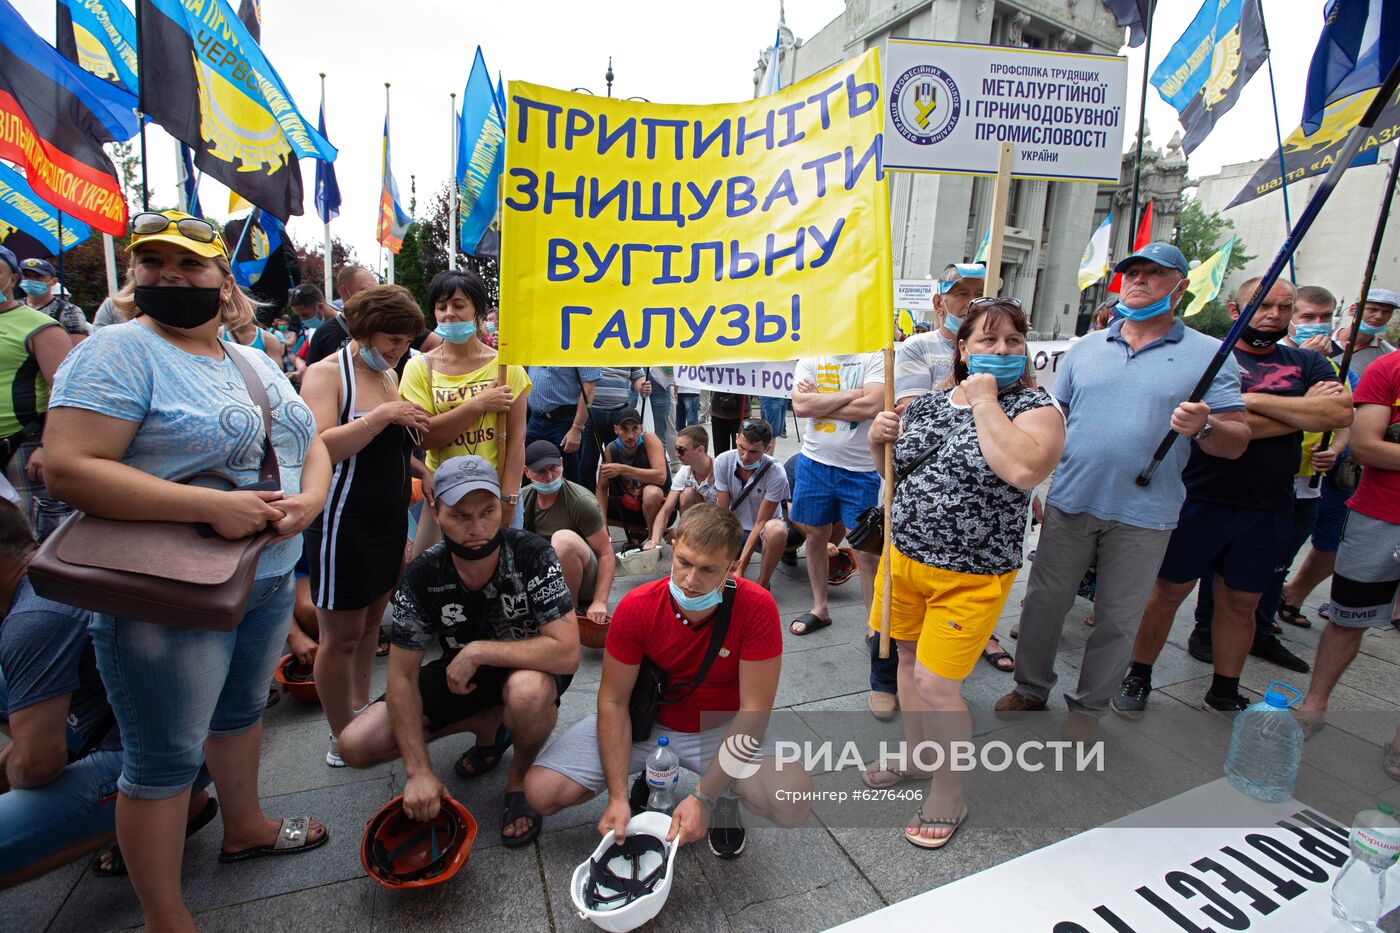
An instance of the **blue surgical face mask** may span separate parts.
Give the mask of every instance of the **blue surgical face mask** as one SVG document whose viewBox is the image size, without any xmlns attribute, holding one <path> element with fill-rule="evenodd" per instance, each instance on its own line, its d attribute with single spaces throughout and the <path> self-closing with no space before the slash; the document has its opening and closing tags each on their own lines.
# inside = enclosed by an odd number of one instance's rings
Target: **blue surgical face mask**
<svg viewBox="0 0 1400 933">
<path fill-rule="evenodd" d="M 454 344 L 461 344 L 470 340 L 477 330 L 475 321 L 452 321 L 439 323 L 434 332 L 445 341 Z"/>
<path fill-rule="evenodd" d="M 1115 310 L 1125 318 L 1134 321 L 1147 320 L 1172 310 L 1172 296 L 1170 292 L 1160 300 L 1143 308 L 1134 309 L 1129 307 L 1121 301 L 1117 304 Z"/>
<path fill-rule="evenodd" d="M 38 297 L 43 295 L 48 291 L 48 286 L 44 283 L 40 281 L 32 279 L 25 279 L 20 282 L 20 288 L 28 295 L 32 297 Z"/>
<path fill-rule="evenodd" d="M 1360 326 L 1360 332 L 1367 335 L 1376 336 L 1384 333 L 1387 329 L 1387 325 L 1382 325 L 1378 326 L 1369 324 L 1363 320 Z"/>
<path fill-rule="evenodd" d="M 493 334 L 497 332 L 498 327 L 496 322 L 490 321 L 485 322 L 485 329 L 487 333 Z"/>
<path fill-rule="evenodd" d="M 943 327 L 951 333 L 957 333 L 961 326 L 962 322 L 961 318 L 945 312 Z"/>
<path fill-rule="evenodd" d="M 672 577 L 669 582 L 670 593 L 677 606 L 686 612 L 703 612 L 718 606 L 722 600 L 722 594 L 718 588 L 697 597 L 689 597 L 681 590 Z"/>
<path fill-rule="evenodd" d="M 1328 335 L 1331 329 L 1329 324 L 1295 324 L 1293 327 L 1295 340 L 1301 343 L 1318 336 Z"/>
<path fill-rule="evenodd" d="M 999 388 L 1007 388 L 1025 375 L 1027 357 L 1023 355 L 969 354 L 968 370 L 970 374 L 986 373 L 994 376 Z"/>
<path fill-rule="evenodd" d="M 538 493 L 545 494 L 551 494 L 556 492 L 561 489 L 564 482 L 562 474 L 553 481 L 547 483 L 543 483 L 536 481 L 532 482 L 533 487 Z"/>
<path fill-rule="evenodd" d="M 377 348 L 371 347 L 363 347 L 359 349 L 360 359 L 371 369 L 377 372 L 385 372 L 393 367 L 384 357 Z"/>
</svg>

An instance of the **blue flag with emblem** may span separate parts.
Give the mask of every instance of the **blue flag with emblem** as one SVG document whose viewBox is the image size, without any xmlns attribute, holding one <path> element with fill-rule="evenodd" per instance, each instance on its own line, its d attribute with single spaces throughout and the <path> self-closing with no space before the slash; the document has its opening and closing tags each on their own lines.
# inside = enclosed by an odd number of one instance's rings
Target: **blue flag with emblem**
<svg viewBox="0 0 1400 933">
<path fill-rule="evenodd" d="M 1324 24 L 1309 67 L 1305 88 L 1302 128 L 1305 133 L 1313 134 L 1322 126 L 1327 107 L 1342 99 L 1380 85 L 1400 55 L 1400 8 L 1391 0 L 1330 0 L 1324 9 Z"/>
<path fill-rule="evenodd" d="M 54 208 L 39 197 L 20 173 L 0 162 L 0 223 L 16 229 L 34 238 L 51 257 L 59 253 L 59 218 Z M 88 239 L 92 229 L 75 218 L 65 215 L 62 219 L 62 249 L 66 251 Z"/>
<path fill-rule="evenodd" d="M 140 43 L 142 48 L 141 109 L 173 136 L 193 149 L 197 167 L 279 220 L 303 213 L 303 187 L 298 159 L 309 158 L 333 161 L 338 152 L 300 113 L 282 80 L 226 0 L 141 0 Z"/>
<path fill-rule="evenodd" d="M 138 93 L 136 26 L 134 17 L 121 0 L 58 0 L 55 45 L 63 55 L 86 71 L 120 86 L 132 94 Z"/>
<path fill-rule="evenodd" d="M 498 214 L 499 180 L 504 168 L 505 138 L 502 107 L 489 76 L 480 47 L 478 47 L 464 93 L 460 122 L 457 162 L 458 216 L 461 249 L 465 254 L 477 256 L 499 256 L 499 228 L 495 224 Z"/>
<path fill-rule="evenodd" d="M 1183 148 L 1189 154 L 1204 140 L 1219 119 L 1233 107 L 1245 85 L 1268 56 L 1258 0 L 1206 0 L 1195 17 L 1152 74 L 1150 80 L 1164 100 L 1177 110 L 1184 129 Z"/>
<path fill-rule="evenodd" d="M 278 254 L 285 238 L 285 229 L 281 222 L 267 213 L 256 210 L 241 222 L 249 225 L 246 230 L 231 230 L 240 222 L 231 220 L 224 233 L 234 237 L 235 253 L 231 266 L 236 283 L 248 289 L 257 285 L 265 273 L 270 258 Z"/>
<path fill-rule="evenodd" d="M 341 203 L 341 196 L 333 164 L 329 161 L 317 160 L 315 164 L 315 203 L 318 214 L 323 223 L 328 224 L 338 215 Z M 318 116 L 318 131 L 324 138 L 326 134 L 324 112 L 324 100 L 322 100 Z"/>
</svg>

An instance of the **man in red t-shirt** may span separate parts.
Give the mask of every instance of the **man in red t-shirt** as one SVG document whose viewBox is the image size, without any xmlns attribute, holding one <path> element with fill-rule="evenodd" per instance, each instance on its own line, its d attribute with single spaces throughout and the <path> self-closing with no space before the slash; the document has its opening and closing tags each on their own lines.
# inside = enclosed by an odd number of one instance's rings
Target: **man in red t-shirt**
<svg viewBox="0 0 1400 933">
<path fill-rule="evenodd" d="M 1307 732 L 1320 727 L 1331 690 L 1357 653 L 1365 629 L 1391 624 L 1397 590 L 1400 586 L 1400 353 L 1391 352 L 1370 363 L 1355 390 L 1356 411 L 1350 441 L 1351 457 L 1364 468 L 1358 489 L 1347 503 L 1349 511 L 1338 552 L 1332 587 L 1330 620 L 1321 636 L 1311 683 L 1300 709 Z M 1390 774 L 1400 780 L 1400 730 L 1386 749 L 1384 765 Z"/>
<path fill-rule="evenodd" d="M 685 693 L 698 674 L 722 608 L 728 571 L 744 537 L 741 524 L 730 511 L 703 502 L 686 511 L 676 531 L 671 576 L 633 589 L 615 608 L 608 634 L 596 713 L 571 728 L 545 751 L 526 775 L 526 794 L 531 806 L 545 816 L 585 802 L 606 786 L 610 799 L 598 827 L 601 836 L 612 830 L 621 839 L 631 814 L 627 781 L 666 736 L 682 767 L 702 775 L 695 792 L 676 805 L 668 838 L 690 843 L 708 832 L 711 852 L 730 859 L 742 853 L 745 837 L 739 818 L 739 799 L 755 814 L 783 826 L 801 825 L 809 812 L 810 779 L 799 767 L 778 768 L 764 737 L 779 679 L 783 639 L 776 605 L 768 591 L 745 579 L 735 580 L 728 626 L 718 654 L 698 687 Z M 644 657 L 661 668 L 674 691 L 674 702 L 662 702 L 650 736 L 633 736 L 628 704 Z M 746 760 L 733 753 L 761 747 L 759 753 Z"/>
</svg>

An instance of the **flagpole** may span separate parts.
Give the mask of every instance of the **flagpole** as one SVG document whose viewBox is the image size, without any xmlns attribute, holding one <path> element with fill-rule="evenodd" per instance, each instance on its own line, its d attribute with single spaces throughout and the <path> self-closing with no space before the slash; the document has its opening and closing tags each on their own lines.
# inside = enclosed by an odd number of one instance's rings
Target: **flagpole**
<svg viewBox="0 0 1400 933">
<path fill-rule="evenodd" d="M 249 214 L 244 226 L 240 232 L 240 235 L 236 245 L 230 257 L 230 265 L 236 262 L 239 254 L 251 227 L 256 221 L 260 215 L 261 209 L 255 207 Z"/>
<path fill-rule="evenodd" d="M 1188 401 L 1200 401 L 1223 365 L 1230 358 L 1240 334 L 1249 323 L 1257 309 L 1278 279 L 1287 260 L 1297 248 L 1378 120 L 1380 115 L 1400 84 L 1400 60 L 1397 60 L 1364 113 L 1348 135 L 1329 171 L 1301 212 L 1298 222 L 1256 286 L 1252 296 L 1233 324 L 1189 396 Z M 1177 438 L 1176 431 L 1168 430 L 1153 454 L 1152 458 L 1136 479 L 1137 485 L 1145 487 Z"/>
<path fill-rule="evenodd" d="M 1287 173 L 1278 110 L 1276 87 L 1272 65 L 1271 49 L 1261 1 L 1254 0 L 1263 36 L 1272 102 L 1277 144 L 1277 149 L 1280 172 L 1280 185 L 1283 198 L 1286 231 L 1291 230 L 1292 226 L 1290 203 L 1287 186 Z M 1289 273 L 1291 282 L 1296 287 L 1297 279 L 1294 257 L 1289 255 Z"/>
<path fill-rule="evenodd" d="M 142 50 L 145 44 L 140 41 L 142 30 L 142 9 L 144 5 L 140 0 L 135 3 L 135 13 L 137 37 L 137 94 L 138 98 L 136 114 L 138 119 L 140 143 L 142 188 L 141 193 L 142 211 L 150 211 L 147 174 L 147 147 L 144 102 L 144 81 L 139 77 L 145 71 L 142 62 Z"/>
<path fill-rule="evenodd" d="M 118 280 L 116 262 L 114 238 L 109 234 L 103 233 L 104 254 L 108 291 L 108 295 L 115 294 L 118 290 Z"/>
<path fill-rule="evenodd" d="M 450 95 L 451 101 L 451 125 L 450 136 L 451 148 L 449 186 L 450 184 L 448 225 L 449 229 L 449 269 L 455 270 L 457 266 L 459 212 L 458 193 L 458 168 L 457 164 L 459 123 L 455 103 L 456 95 L 453 91 Z"/>
<path fill-rule="evenodd" d="M 324 223 L 324 252 L 323 256 L 324 276 L 324 295 L 327 302 L 331 301 L 333 297 L 333 263 L 332 240 L 329 218 Z M 325 87 L 325 74 L 323 71 L 320 75 L 321 91 L 321 114 L 324 119 Z"/>
<path fill-rule="evenodd" d="M 60 289 L 64 287 L 63 229 L 63 211 L 56 209 L 57 225 L 58 250 L 57 257 L 57 275 Z"/>
<path fill-rule="evenodd" d="M 1148 20 L 1145 26 L 1145 40 L 1143 58 L 1143 69 L 1138 130 L 1131 197 L 1131 235 L 1135 236 L 1139 221 L 1138 211 L 1139 193 L 1145 130 L 1145 109 L 1149 79 L 1150 50 L 1151 46 L 1152 22 L 1155 12 L 1156 0 L 1151 0 L 1148 12 Z"/>
<path fill-rule="evenodd" d="M 386 124 L 385 129 L 386 137 L 384 143 L 386 150 L 390 144 L 388 136 L 390 123 L 390 82 L 385 82 L 385 99 L 386 105 L 385 116 Z M 387 284 L 395 284 L 395 255 L 393 250 L 386 250 L 388 254 L 387 275 Z M 392 167 L 385 162 L 385 169 L 391 173 Z M 390 223 L 391 230 L 396 216 L 391 216 Z M 393 205 L 390 210 L 393 211 Z"/>
</svg>

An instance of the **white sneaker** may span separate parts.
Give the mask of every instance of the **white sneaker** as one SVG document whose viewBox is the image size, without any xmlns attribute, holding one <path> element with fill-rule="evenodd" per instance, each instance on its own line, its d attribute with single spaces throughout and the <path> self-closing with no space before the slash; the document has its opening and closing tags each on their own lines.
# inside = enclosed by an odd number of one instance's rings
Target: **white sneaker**
<svg viewBox="0 0 1400 933">
<path fill-rule="evenodd" d="M 346 766 L 339 754 L 338 738 L 333 733 L 330 737 L 329 747 L 326 756 L 326 763 L 329 767 L 336 768 L 342 768 Z"/>
</svg>

